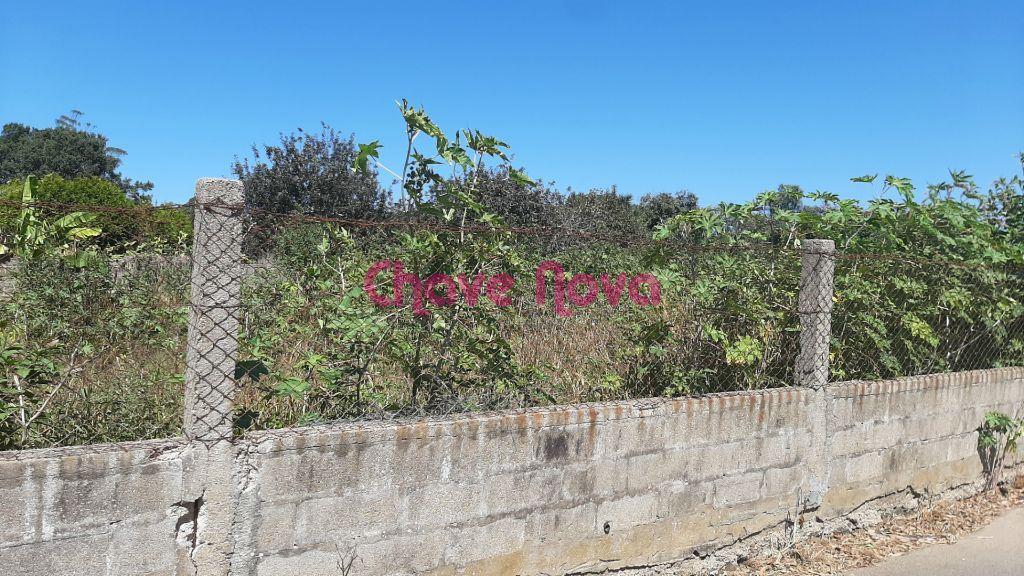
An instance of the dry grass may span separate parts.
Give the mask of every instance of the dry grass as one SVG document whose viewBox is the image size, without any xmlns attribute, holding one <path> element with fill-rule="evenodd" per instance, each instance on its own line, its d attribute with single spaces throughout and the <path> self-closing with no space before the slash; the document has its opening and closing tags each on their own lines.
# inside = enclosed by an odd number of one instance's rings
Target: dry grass
<svg viewBox="0 0 1024 576">
<path fill-rule="evenodd" d="M 804 541 L 775 556 L 755 558 L 745 564 L 730 569 L 727 573 L 733 576 L 811 576 L 842 575 L 854 569 L 877 564 L 891 557 L 902 555 L 919 548 L 934 544 L 952 544 L 964 535 L 976 531 L 1011 508 L 1024 505 L 1024 476 L 1020 476 L 1012 488 L 1006 487 L 1005 492 L 991 491 L 963 500 L 942 501 L 911 514 L 892 517 L 873 527 Z"/>
<path fill-rule="evenodd" d="M 549 395 L 561 403 L 579 403 L 598 400 L 617 399 L 623 394 L 606 378 L 613 377 L 621 381 L 626 371 L 616 354 L 618 349 L 625 345 L 621 326 L 614 322 L 610 313 L 597 311 L 578 312 L 568 319 L 528 312 L 518 326 L 511 327 L 511 340 L 517 363 L 521 366 L 537 366 L 546 377 L 540 387 Z"/>
</svg>

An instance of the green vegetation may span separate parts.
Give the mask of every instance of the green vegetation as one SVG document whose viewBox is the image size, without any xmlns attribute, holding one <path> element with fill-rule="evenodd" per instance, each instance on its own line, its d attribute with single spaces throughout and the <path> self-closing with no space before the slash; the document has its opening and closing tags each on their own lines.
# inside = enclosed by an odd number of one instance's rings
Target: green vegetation
<svg viewBox="0 0 1024 576">
<path fill-rule="evenodd" d="M 84 213 L 92 225 L 104 232 L 92 243 L 86 245 L 91 248 L 101 247 L 116 252 L 130 250 L 140 244 L 181 242 L 191 234 L 191 217 L 183 210 L 150 210 L 144 214 L 144 208 L 131 201 L 114 182 L 95 176 L 67 179 L 55 174 L 49 174 L 37 180 L 31 200 L 38 203 L 32 214 L 41 222 L 55 222 L 77 211 Z M 22 211 L 18 204 L 23 200 L 22 192 L 30 176 L 0 185 L 0 231 L 11 228 Z"/>
<path fill-rule="evenodd" d="M 152 183 L 134 181 L 121 175 L 117 170 L 126 152 L 122 149 L 109 146 L 106 137 L 94 131 L 93 125 L 81 121 L 82 112 L 74 110 L 69 114 L 58 118 L 55 127 L 37 129 L 22 124 L 12 123 L 6 124 L 0 132 L 0 184 L 33 175 L 55 174 L 67 179 L 95 177 L 102 178 L 115 184 L 132 200 L 148 203 L 149 197 L 143 193 L 152 189 Z"/>
<path fill-rule="evenodd" d="M 978 429 L 979 435 L 978 444 L 989 479 L 988 488 L 995 489 L 1001 481 L 1005 460 L 1008 454 L 1016 453 L 1018 446 L 1018 442 L 1024 430 L 1024 419 L 1015 418 L 997 411 L 987 412 L 982 425 Z"/>
<path fill-rule="evenodd" d="M 23 207 L 17 213 L 8 227 L 11 233 L 7 244 L 0 244 L 0 256 L 17 255 L 29 260 L 41 258 L 50 253 L 61 255 L 71 254 L 78 257 L 88 253 L 76 250 L 75 243 L 99 236 L 101 232 L 99 228 L 83 226 L 95 220 L 95 215 L 78 212 L 72 212 L 59 218 L 45 220 L 37 217 L 36 211 L 32 206 L 38 195 L 37 180 L 32 176 L 28 176 L 20 186 L 22 190 L 20 202 Z"/>
<path fill-rule="evenodd" d="M 92 226 L 104 232 L 93 241 L 78 245 L 89 250 L 99 248 L 122 254 L 142 245 L 184 242 L 191 233 L 191 217 L 186 211 L 154 210 L 143 215 L 133 208 L 151 207 L 151 198 L 145 193 L 153 188 L 152 183 L 135 181 L 120 174 L 117 170 L 126 151 L 108 146 L 107 137 L 95 131 L 95 127 L 81 120 L 82 113 L 76 110 L 57 119 L 55 127 L 38 129 L 15 123 L 6 124 L 0 134 L 0 243 L 7 242 L 22 213 L 23 190 L 29 177 L 38 176 L 31 198 L 37 204 L 31 214 L 38 224 L 53 225 L 77 211 L 82 213 Z"/>
<path fill-rule="evenodd" d="M 1024 193 L 1019 177 L 1001 180 L 984 193 L 963 172 L 920 193 L 906 178 L 865 176 L 853 180 L 877 188 L 877 199 L 864 204 L 783 184 L 747 203 L 700 207 L 688 193 L 654 195 L 635 205 L 613 188 L 563 196 L 512 165 L 508 144 L 476 131 L 445 133 L 421 110 L 402 103 L 408 160 L 393 170 L 402 198 L 385 204 L 375 180 L 380 144 L 347 142 L 326 129 L 320 136 L 286 137 L 255 164 L 235 164 L 259 210 L 246 214 L 244 248 L 250 271 L 243 280 L 236 419 L 239 430 L 348 418 L 384 417 L 792 385 L 798 338 L 799 246 L 807 238 L 833 238 L 838 248 L 831 365 L 835 381 L 1024 364 L 1024 242 L 1021 231 Z M 16 288 L 4 305 L 0 333 L 0 449 L 174 435 L 178 432 L 187 312 L 189 210 L 136 207 L 92 181 L 47 176 L 31 194 L 80 202 L 93 193 L 105 209 L 76 208 L 80 216 L 55 226 L 66 214 L 19 208 L 0 221 L 0 242 L 20 255 Z M 379 308 L 363 292 L 363 279 L 373 263 L 395 259 L 422 279 L 439 272 L 473 278 L 509 274 L 518 280 L 506 308 L 481 297 L 477 304 L 428 305 L 429 315 L 414 315 L 407 289 L 405 307 Z M 562 262 L 568 279 L 579 274 L 653 273 L 662 285 L 662 305 L 654 309 L 599 301 L 562 319 L 534 302 L 533 271 L 543 259 Z M 291 180 L 294 174 L 315 174 L 317 184 L 303 188 Z M 375 227 L 352 225 L 355 217 L 384 221 Z M 25 222 L 42 241 L 26 243 Z M 384 277 L 378 291 L 390 294 L 390 277 Z M 68 232 L 97 228 L 100 234 Z"/>
</svg>

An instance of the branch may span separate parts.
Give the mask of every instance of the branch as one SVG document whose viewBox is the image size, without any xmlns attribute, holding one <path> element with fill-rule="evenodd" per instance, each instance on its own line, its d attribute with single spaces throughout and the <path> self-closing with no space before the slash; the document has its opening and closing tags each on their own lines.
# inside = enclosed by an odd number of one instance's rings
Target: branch
<svg viewBox="0 0 1024 576">
<path fill-rule="evenodd" d="M 72 375 L 79 371 L 80 367 L 74 366 L 76 356 L 78 355 L 78 347 L 76 347 L 71 356 L 69 363 L 69 368 L 62 379 L 57 383 L 37 410 L 24 424 L 26 431 L 29 425 L 33 422 L 43 413 L 58 391 L 60 391 L 70 379 Z"/>
</svg>

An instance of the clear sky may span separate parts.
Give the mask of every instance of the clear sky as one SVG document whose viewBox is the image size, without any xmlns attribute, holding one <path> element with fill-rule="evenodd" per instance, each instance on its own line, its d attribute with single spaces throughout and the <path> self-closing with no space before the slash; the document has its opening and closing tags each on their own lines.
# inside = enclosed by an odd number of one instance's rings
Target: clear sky
<svg viewBox="0 0 1024 576">
<path fill-rule="evenodd" d="M 445 129 L 472 127 L 508 140 L 528 174 L 578 189 L 613 185 L 632 195 L 689 188 L 705 203 L 745 200 L 782 182 L 862 197 L 871 192 L 848 182 L 848 177 L 877 172 L 912 177 L 919 186 L 945 178 L 949 168 L 965 169 L 983 183 L 1019 170 L 1014 158 L 1024 145 L 1024 2 L 978 0 L 749 2 L 505 1 L 430 2 L 98 1 L 0 0 L 0 121 L 43 126 L 75 107 L 116 145 L 129 151 L 122 168 L 126 176 L 154 181 L 157 201 L 183 201 L 189 197 L 197 177 L 229 175 L 232 158 L 297 127 L 316 128 L 322 120 L 362 141 L 382 140 L 386 164 L 400 164 L 403 129 L 393 101 L 404 97 L 423 105 Z"/>
</svg>

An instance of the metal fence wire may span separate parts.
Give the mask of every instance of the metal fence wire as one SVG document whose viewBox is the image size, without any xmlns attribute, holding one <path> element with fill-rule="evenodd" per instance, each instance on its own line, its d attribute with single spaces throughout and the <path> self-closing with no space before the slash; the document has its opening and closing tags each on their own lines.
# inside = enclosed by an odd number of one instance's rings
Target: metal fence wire
<svg viewBox="0 0 1024 576">
<path fill-rule="evenodd" d="M 0 204 L 0 244 L 8 249 L 0 258 L 0 432 L 0 449 L 92 444 L 102 442 L 175 436 L 181 434 L 182 398 L 191 254 L 192 209 L 180 206 L 142 209 L 101 207 L 38 202 L 26 208 L 18 204 Z"/>
<path fill-rule="evenodd" d="M 1008 265 L 982 266 L 960 262 L 853 253 L 838 255 L 833 319 L 831 371 L 833 380 L 872 379 L 1019 365 L 1024 364 L 1024 315 L 1022 309 L 1024 278 L 1019 267 Z"/>
<path fill-rule="evenodd" d="M 843 253 L 822 242 L 739 245 L 538 227 L 455 226 L 401 212 L 377 221 L 254 210 L 243 205 L 239 182 L 200 181 L 200 195 L 190 205 L 116 208 L 36 202 L 29 206 L 0 204 L 0 243 L 13 248 L 3 264 L 2 385 L 0 400 L 0 450 L 184 435 L 191 440 L 221 442 L 243 432 L 339 420 L 442 416 L 452 413 L 661 396 L 688 395 L 1024 364 L 1024 288 L 1019 268 L 916 259 L 908 255 Z M 24 239 L 26 209 L 33 220 L 39 241 Z"/>
</svg>

